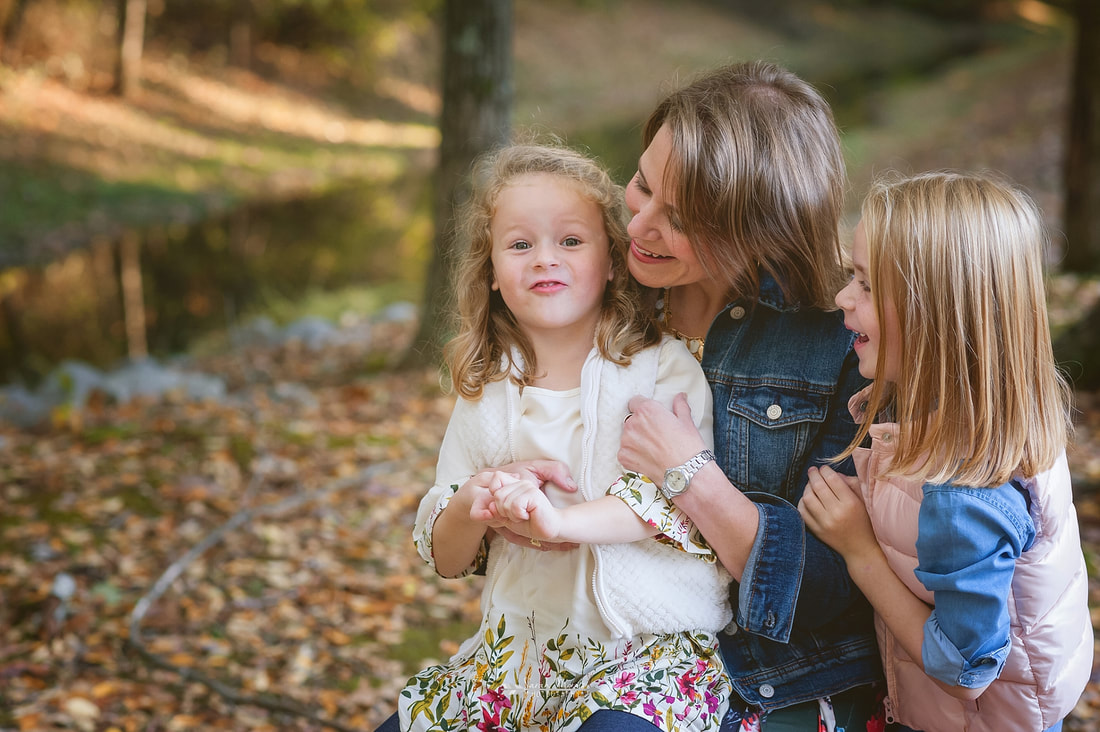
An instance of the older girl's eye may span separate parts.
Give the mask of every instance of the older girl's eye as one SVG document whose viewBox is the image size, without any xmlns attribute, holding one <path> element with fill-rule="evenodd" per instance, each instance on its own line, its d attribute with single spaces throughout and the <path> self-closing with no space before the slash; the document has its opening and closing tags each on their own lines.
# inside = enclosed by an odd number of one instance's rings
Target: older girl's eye
<svg viewBox="0 0 1100 732">
<path fill-rule="evenodd" d="M 646 186 L 641 177 L 640 174 L 636 174 L 632 180 L 634 187 L 641 192 L 646 195 L 651 195 L 650 189 Z"/>
<path fill-rule="evenodd" d="M 855 283 L 863 292 L 870 293 L 870 286 L 863 278 L 859 277 L 854 270 L 847 270 L 848 284 Z"/>
<path fill-rule="evenodd" d="M 678 233 L 683 233 L 683 227 L 678 218 L 674 216 L 669 216 L 669 223 L 672 230 Z"/>
<path fill-rule="evenodd" d="M 582 242 L 579 238 L 572 236 L 565 238 L 562 242 L 563 245 L 567 247 L 575 247 L 580 246 Z"/>
</svg>

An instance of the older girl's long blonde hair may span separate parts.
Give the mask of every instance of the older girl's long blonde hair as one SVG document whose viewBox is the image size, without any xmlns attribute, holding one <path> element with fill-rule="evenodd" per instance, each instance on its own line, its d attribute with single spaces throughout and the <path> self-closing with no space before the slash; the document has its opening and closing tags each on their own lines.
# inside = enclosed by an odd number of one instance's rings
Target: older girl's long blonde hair
<svg viewBox="0 0 1100 732">
<path fill-rule="evenodd" d="M 939 172 L 898 179 L 881 179 L 873 185 L 861 208 L 867 244 L 870 288 L 879 324 L 884 322 L 884 298 L 889 297 L 896 310 L 901 342 L 900 372 L 895 384 L 874 381 L 866 412 L 872 417 L 890 406 L 900 431 L 889 474 L 930 482 L 982 487 L 1002 484 L 1015 475 L 1031 477 L 1050 467 L 1064 448 L 1072 431 L 1069 388 L 1054 361 L 1045 298 L 1043 255 L 1047 241 L 1039 209 L 1027 194 L 995 176 Z M 848 448 L 849 455 L 868 433 L 870 416 Z M 879 349 L 876 374 L 885 369 L 885 349 Z"/>
<path fill-rule="evenodd" d="M 661 334 L 649 308 L 641 306 L 638 287 L 631 277 L 626 262 L 630 240 L 625 228 L 629 218 L 622 190 L 594 160 L 561 145 L 520 143 L 507 146 L 479 158 L 473 171 L 471 195 L 460 210 L 456 226 L 455 298 L 458 319 L 456 336 L 446 345 L 444 353 L 454 387 L 465 399 L 479 398 L 486 383 L 510 376 L 521 386 L 531 384 L 539 372 L 535 352 L 498 292 L 492 291 L 492 240 L 490 227 L 500 192 L 519 176 L 538 173 L 561 176 L 600 207 L 609 242 L 613 275 L 605 290 L 601 314 L 596 327 L 595 345 L 603 357 L 625 366 L 633 354 L 660 341 Z M 513 359 L 513 349 L 519 353 L 521 364 Z"/>
</svg>

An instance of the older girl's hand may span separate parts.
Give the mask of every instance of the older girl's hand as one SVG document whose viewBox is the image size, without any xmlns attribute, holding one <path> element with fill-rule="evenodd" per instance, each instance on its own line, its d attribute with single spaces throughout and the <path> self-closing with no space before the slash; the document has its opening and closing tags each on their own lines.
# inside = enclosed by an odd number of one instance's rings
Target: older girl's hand
<svg viewBox="0 0 1100 732">
<path fill-rule="evenodd" d="M 861 495 L 858 478 L 841 474 L 826 465 L 820 468 L 811 467 L 808 472 L 808 483 L 797 508 L 807 526 L 816 536 L 849 561 L 863 553 L 880 551 Z"/>
<path fill-rule="evenodd" d="M 628 408 L 630 413 L 624 422 L 618 459 L 621 465 L 628 470 L 645 475 L 658 484 L 663 481 L 666 469 L 682 464 L 707 446 L 695 425 L 686 396 L 681 392 L 674 399 L 671 411 L 655 400 L 636 396 L 629 401 Z"/>
</svg>

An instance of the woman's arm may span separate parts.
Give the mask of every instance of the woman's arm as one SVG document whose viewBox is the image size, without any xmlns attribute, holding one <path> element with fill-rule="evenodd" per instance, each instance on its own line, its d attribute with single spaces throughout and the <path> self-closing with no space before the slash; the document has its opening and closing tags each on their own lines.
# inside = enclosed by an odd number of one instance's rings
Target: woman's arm
<svg viewBox="0 0 1100 732">
<path fill-rule="evenodd" d="M 719 466 L 712 461 L 701 468 L 692 479 L 688 490 L 675 499 L 675 504 L 690 517 L 715 552 L 719 560 L 735 579 L 740 579 L 756 535 L 758 523 L 758 513 L 752 502 L 730 483 Z M 634 397 L 628 405 L 632 415 L 624 424 L 619 460 L 626 469 L 648 475 L 657 483 L 663 480 L 665 469 L 681 464 L 713 443 L 705 438 L 697 427 L 685 394 L 679 394 L 673 399 L 671 411 L 654 398 Z"/>
</svg>

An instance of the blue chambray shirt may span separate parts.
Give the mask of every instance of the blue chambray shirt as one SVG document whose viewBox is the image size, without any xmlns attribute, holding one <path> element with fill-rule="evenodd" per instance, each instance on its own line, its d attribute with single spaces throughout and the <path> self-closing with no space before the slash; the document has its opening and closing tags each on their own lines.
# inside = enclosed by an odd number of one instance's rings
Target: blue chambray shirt
<svg viewBox="0 0 1100 732">
<path fill-rule="evenodd" d="M 763 271 L 757 301 L 732 301 L 714 320 L 708 332 L 702 365 L 714 397 L 715 452 L 719 463 L 733 484 L 750 496 L 760 513 L 759 529 L 741 582 L 730 585 L 737 631 L 719 634 L 723 655 L 736 691 L 746 702 L 769 710 L 838 693 L 883 678 L 870 607 L 852 581 L 841 557 L 807 531 L 795 507 L 806 485 L 808 466 L 821 465 L 848 445 L 856 430 L 846 402 L 867 383 L 858 372 L 858 360 L 851 348 L 854 335 L 843 327 L 842 313 L 796 307 L 786 302 L 778 284 Z M 837 468 L 852 475 L 851 463 Z"/>
<path fill-rule="evenodd" d="M 922 656 L 925 672 L 946 684 L 970 688 L 986 686 L 1000 675 L 1011 647 L 1010 622 L 1007 601 L 1017 559 L 1034 544 L 1035 528 L 1029 513 L 1027 493 L 1012 482 L 993 488 L 970 488 L 944 484 L 925 484 L 919 515 L 917 547 L 918 565 L 914 575 L 935 597 L 935 606 L 924 628 Z"/>
</svg>

